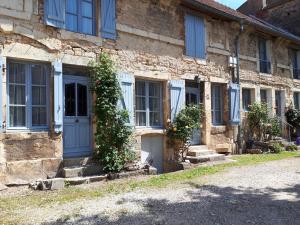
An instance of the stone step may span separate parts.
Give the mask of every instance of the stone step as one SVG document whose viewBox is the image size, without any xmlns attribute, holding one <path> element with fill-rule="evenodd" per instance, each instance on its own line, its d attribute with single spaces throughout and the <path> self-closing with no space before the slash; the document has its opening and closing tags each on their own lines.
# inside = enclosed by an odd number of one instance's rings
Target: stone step
<svg viewBox="0 0 300 225">
<path fill-rule="evenodd" d="M 91 164 L 87 164 L 89 165 L 80 166 L 68 167 L 64 167 L 62 170 L 62 177 L 67 178 L 81 177 L 90 176 L 99 175 L 103 173 L 103 169 L 99 165 Z"/>
<path fill-rule="evenodd" d="M 65 178 L 65 185 L 72 185 L 72 186 L 76 185 L 87 184 L 95 182 L 99 182 L 107 179 L 107 175 L 98 175 L 100 176 L 95 176 L 81 177 Z"/>
<path fill-rule="evenodd" d="M 215 152 L 215 151 L 207 149 L 208 150 L 193 150 L 188 152 L 188 156 L 192 156 L 196 157 L 201 156 L 214 154 Z"/>
<path fill-rule="evenodd" d="M 79 157 L 81 158 L 76 158 L 64 159 L 63 162 L 63 166 L 66 167 L 68 167 L 83 166 L 93 163 L 93 161 L 91 157 Z"/>
<path fill-rule="evenodd" d="M 191 151 L 200 150 L 209 150 L 207 146 L 205 145 L 193 145 L 189 147 L 190 152 Z"/>
<path fill-rule="evenodd" d="M 187 158 L 186 159 L 190 161 L 192 163 L 201 163 L 211 161 L 218 161 L 225 160 L 225 155 L 221 154 L 214 153 L 216 154 L 212 154 L 201 156 L 196 157 L 192 156 L 187 156 Z"/>
</svg>

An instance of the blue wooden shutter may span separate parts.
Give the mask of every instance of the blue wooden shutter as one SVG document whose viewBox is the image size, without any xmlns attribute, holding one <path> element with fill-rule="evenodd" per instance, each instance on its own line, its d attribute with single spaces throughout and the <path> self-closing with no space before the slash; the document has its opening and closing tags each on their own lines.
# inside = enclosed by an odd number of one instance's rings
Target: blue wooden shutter
<svg viewBox="0 0 300 225">
<path fill-rule="evenodd" d="M 122 93 L 122 96 L 118 103 L 119 108 L 123 110 L 127 110 L 127 111 L 129 115 L 129 119 L 128 124 L 132 126 L 134 125 L 134 112 L 133 97 L 134 99 L 133 92 L 134 76 L 130 74 L 124 73 L 118 73 L 118 78 Z"/>
<path fill-rule="evenodd" d="M 114 0 L 101 0 L 101 29 L 102 37 L 104 38 L 116 40 L 116 1 Z"/>
<path fill-rule="evenodd" d="M 65 4 L 65 0 L 45 0 L 44 3 L 44 14 L 45 22 L 47 25 L 59 28 L 65 28 L 65 9 L 66 5 Z"/>
<path fill-rule="evenodd" d="M 54 129 L 56 133 L 62 132 L 63 128 L 63 83 L 62 64 L 60 61 L 56 61 L 53 63 L 54 73 Z"/>
<path fill-rule="evenodd" d="M 2 94 L 2 88 L 3 82 L 2 84 L 3 70 L 3 59 L 1 55 L 0 56 L 0 133 L 3 129 L 3 115 L 2 113 L 3 109 Z"/>
<path fill-rule="evenodd" d="M 204 20 L 203 18 L 195 17 L 195 41 L 196 39 L 195 45 L 196 57 L 199 58 L 204 59 L 206 58 L 205 49 L 205 31 Z"/>
<path fill-rule="evenodd" d="M 171 121 L 173 121 L 176 116 L 180 111 L 182 109 L 185 107 L 185 81 L 183 80 L 171 80 L 170 83 L 170 97 L 171 115 Z"/>
<path fill-rule="evenodd" d="M 196 55 L 196 43 L 195 26 L 195 17 L 191 15 L 187 14 L 185 16 L 185 39 L 186 55 L 191 57 L 195 57 Z"/>
<path fill-rule="evenodd" d="M 240 86 L 237 84 L 232 84 L 234 83 L 230 84 L 229 93 L 229 97 L 230 119 L 230 123 L 234 125 L 238 125 L 240 122 Z"/>
</svg>

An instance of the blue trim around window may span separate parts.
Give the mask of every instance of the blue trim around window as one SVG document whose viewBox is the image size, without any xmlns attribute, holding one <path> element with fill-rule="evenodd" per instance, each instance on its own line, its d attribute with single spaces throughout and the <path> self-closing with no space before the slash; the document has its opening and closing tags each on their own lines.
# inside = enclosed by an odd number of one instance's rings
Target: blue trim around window
<svg viewBox="0 0 300 225">
<path fill-rule="evenodd" d="M 48 131 L 49 129 L 50 113 L 49 115 L 50 107 L 49 101 L 50 101 L 49 97 L 50 87 L 49 89 L 50 77 L 50 71 L 48 66 L 44 64 L 40 63 L 31 63 L 33 62 L 16 61 L 12 60 L 7 63 L 6 80 L 7 80 L 6 85 L 7 100 L 6 109 L 6 129 L 9 131 L 27 131 L 25 132 L 31 131 L 35 132 L 40 131 Z M 9 88 L 10 84 L 9 80 L 10 72 L 10 64 L 12 63 L 25 65 L 25 126 L 15 127 L 10 126 L 10 103 Z M 32 126 L 32 73 L 31 69 L 32 65 L 38 65 L 42 66 L 42 72 L 45 73 L 46 79 L 46 120 L 47 126 Z"/>
</svg>

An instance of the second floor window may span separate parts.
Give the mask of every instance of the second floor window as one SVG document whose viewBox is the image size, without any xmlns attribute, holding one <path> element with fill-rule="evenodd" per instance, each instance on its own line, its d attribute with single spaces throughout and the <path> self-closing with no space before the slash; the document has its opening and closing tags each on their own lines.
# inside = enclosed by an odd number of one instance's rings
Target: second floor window
<svg viewBox="0 0 300 225">
<path fill-rule="evenodd" d="M 95 34 L 95 25 L 94 0 L 67 0 L 66 3 L 66 29 L 72 31 L 86 34 L 93 35 Z"/>
<path fill-rule="evenodd" d="M 300 79 L 300 64 L 299 51 L 295 50 L 293 50 L 291 51 L 292 55 L 292 60 L 293 74 L 293 78 L 296 79 Z"/>
<path fill-rule="evenodd" d="M 259 39 L 259 64 L 260 72 L 262 73 L 266 73 L 270 74 L 271 72 L 271 64 L 269 58 L 267 45 L 268 43 L 266 39 Z"/>
<path fill-rule="evenodd" d="M 135 84 L 135 104 L 136 104 L 135 108 L 136 126 L 153 127 L 160 127 L 162 124 L 162 90 L 161 83 L 157 82 L 147 81 L 138 80 Z"/>
<path fill-rule="evenodd" d="M 200 17 L 188 14 L 186 14 L 185 17 L 185 39 L 186 55 L 192 57 L 203 59 L 205 59 L 206 55 L 205 50 L 205 30 L 204 19 Z"/>
</svg>

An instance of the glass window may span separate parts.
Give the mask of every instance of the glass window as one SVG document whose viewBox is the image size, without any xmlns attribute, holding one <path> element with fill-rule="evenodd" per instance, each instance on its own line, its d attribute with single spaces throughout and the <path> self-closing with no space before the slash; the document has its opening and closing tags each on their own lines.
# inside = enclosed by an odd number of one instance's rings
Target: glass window
<svg viewBox="0 0 300 225">
<path fill-rule="evenodd" d="M 26 129 L 41 127 L 47 127 L 48 122 L 47 109 L 47 100 L 48 102 L 47 93 L 47 76 L 46 69 L 44 65 L 35 64 L 17 63 L 9 63 L 8 78 L 8 91 L 9 95 L 8 108 L 8 127 L 13 128 L 28 128 Z"/>
<path fill-rule="evenodd" d="M 294 92 L 294 108 L 299 110 L 300 108 L 300 93 L 298 92 Z"/>
<path fill-rule="evenodd" d="M 245 87 L 242 91 L 243 109 L 244 111 L 248 111 L 250 110 L 251 100 L 251 89 L 247 89 Z"/>
<path fill-rule="evenodd" d="M 267 104 L 267 90 L 263 89 L 261 89 L 260 92 L 261 103 L 263 103 Z"/>
<path fill-rule="evenodd" d="M 222 85 L 218 84 L 212 84 L 211 92 L 212 98 L 211 104 L 212 112 L 212 124 L 214 125 L 218 125 L 223 124 L 223 102 L 222 98 L 223 96 L 222 89 L 223 89 Z"/>
<path fill-rule="evenodd" d="M 93 35 L 95 34 L 95 17 L 93 7 L 94 9 L 94 0 L 67 0 L 66 3 L 66 29 L 71 31 L 83 33 Z"/>
<path fill-rule="evenodd" d="M 260 72 L 263 73 L 271 73 L 271 64 L 268 58 L 267 45 L 267 40 L 263 39 L 259 39 L 259 52 L 260 68 Z"/>
<path fill-rule="evenodd" d="M 162 113 L 161 106 L 162 102 L 161 95 L 161 84 L 156 82 L 138 81 L 136 81 L 135 87 L 136 105 L 135 110 L 136 122 L 136 126 L 151 126 L 155 127 L 157 126 L 161 126 L 161 117 Z"/>
</svg>

